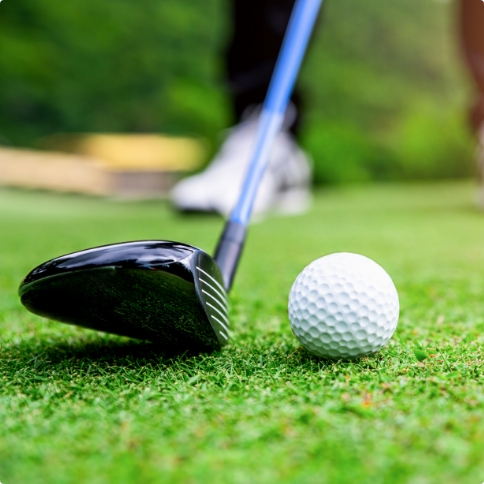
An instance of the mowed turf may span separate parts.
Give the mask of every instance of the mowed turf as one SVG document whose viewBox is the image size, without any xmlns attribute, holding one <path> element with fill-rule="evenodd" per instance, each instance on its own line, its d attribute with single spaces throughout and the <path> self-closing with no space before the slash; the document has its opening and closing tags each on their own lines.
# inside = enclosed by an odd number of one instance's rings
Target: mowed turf
<svg viewBox="0 0 484 484">
<path fill-rule="evenodd" d="M 474 186 L 468 182 L 393 184 L 316 191 L 314 208 L 305 216 L 268 219 L 252 226 L 231 297 L 232 341 L 224 350 L 211 354 L 171 356 L 160 354 L 152 345 L 43 320 L 23 310 L 15 293 L 22 278 L 33 266 L 57 255 L 110 242 L 153 238 L 184 241 L 212 252 L 223 223 L 218 217 L 176 216 L 164 202 L 126 203 L 71 196 L 6 190 L 0 191 L 0 478 L 2 484 L 71 483 L 242 483 L 475 484 L 484 481 L 484 378 L 482 374 L 484 314 L 484 215 L 473 207 Z M 352 362 L 318 360 L 302 349 L 291 333 L 286 313 L 288 292 L 297 274 L 315 258 L 337 251 L 351 251 L 369 256 L 382 265 L 392 277 L 400 294 L 401 313 L 396 335 L 381 353 Z"/>
</svg>

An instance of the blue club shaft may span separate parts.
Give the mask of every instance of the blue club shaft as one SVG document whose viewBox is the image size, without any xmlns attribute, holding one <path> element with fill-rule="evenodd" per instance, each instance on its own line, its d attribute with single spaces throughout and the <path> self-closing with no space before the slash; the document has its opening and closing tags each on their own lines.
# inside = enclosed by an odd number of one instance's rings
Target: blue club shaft
<svg viewBox="0 0 484 484">
<path fill-rule="evenodd" d="M 322 0 L 297 0 L 288 27 L 281 49 L 259 120 L 258 130 L 252 158 L 237 202 L 229 218 L 231 221 L 246 225 L 249 221 L 259 185 L 265 170 L 269 153 L 275 138 L 281 128 L 286 110 L 313 28 Z"/>
<path fill-rule="evenodd" d="M 258 122 L 257 134 L 251 161 L 248 167 L 238 200 L 225 226 L 224 231 L 219 241 L 214 257 L 222 272 L 226 289 L 230 289 L 245 240 L 246 232 L 259 186 L 266 168 L 268 156 L 273 143 L 281 128 L 287 107 L 321 4 L 323 0 L 296 0 L 291 17 Z"/>
</svg>

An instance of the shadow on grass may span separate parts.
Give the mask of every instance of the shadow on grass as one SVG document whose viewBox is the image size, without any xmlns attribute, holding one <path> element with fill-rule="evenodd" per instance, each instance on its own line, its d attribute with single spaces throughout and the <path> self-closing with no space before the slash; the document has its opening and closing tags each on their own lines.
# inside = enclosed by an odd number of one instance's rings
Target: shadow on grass
<svg viewBox="0 0 484 484">
<path fill-rule="evenodd" d="M 320 370 L 327 369 L 336 369 L 340 370 L 349 367 L 355 369 L 357 368 L 367 370 L 377 369 L 380 363 L 385 360 L 381 354 L 377 353 L 360 357 L 342 359 L 338 358 L 324 358 L 313 355 L 308 351 L 302 348 L 301 349 L 297 359 L 298 366 L 302 366 L 309 367 Z"/>
<path fill-rule="evenodd" d="M 185 366 L 197 365 L 200 359 L 211 354 L 217 355 L 221 352 L 197 352 L 184 349 L 165 347 L 148 342 L 107 335 L 100 335 L 87 338 L 71 338 L 67 340 L 57 341 L 50 339 L 39 341 L 34 338 L 28 338 L 16 343 L 10 343 L 1 348 L 0 357 L 3 361 L 3 366 L 8 366 L 39 372 L 50 372 L 61 368 L 80 369 L 87 370 L 94 366 L 104 372 L 117 373 L 120 368 L 131 369 L 139 369 L 145 366 L 161 366 L 166 367 L 183 364 Z"/>
<path fill-rule="evenodd" d="M 87 342 L 82 340 L 67 343 L 63 342 L 52 344 L 44 348 L 43 354 L 48 356 L 50 361 L 54 363 L 69 360 L 85 360 L 101 362 L 113 363 L 126 361 L 151 362 L 167 361 L 175 359 L 193 357 L 202 354 L 179 348 L 169 348 L 145 341 L 109 339 L 107 337 L 103 337 L 98 340 L 92 340 Z"/>
<path fill-rule="evenodd" d="M 238 375 L 252 375 L 279 372 L 281 368 L 290 368 L 292 372 L 298 373 L 302 372 L 332 374 L 347 374 L 351 372 L 373 372 L 386 365 L 386 358 L 379 354 L 348 361 L 317 358 L 301 348 L 296 349 L 284 342 L 280 344 L 255 342 L 239 346 L 229 347 L 221 351 L 207 352 L 196 352 L 164 347 L 152 343 L 99 333 L 91 335 L 73 335 L 64 339 L 48 338 L 37 339 L 33 336 L 0 347 L 0 366 L 4 372 L 33 386 L 38 385 L 38 380 L 49 380 L 57 375 L 70 375 L 75 378 L 104 376 L 109 378 L 121 374 L 136 374 L 138 378 L 170 369 L 189 374 L 196 374 L 200 371 L 214 375 L 225 375 L 228 367 Z"/>
</svg>

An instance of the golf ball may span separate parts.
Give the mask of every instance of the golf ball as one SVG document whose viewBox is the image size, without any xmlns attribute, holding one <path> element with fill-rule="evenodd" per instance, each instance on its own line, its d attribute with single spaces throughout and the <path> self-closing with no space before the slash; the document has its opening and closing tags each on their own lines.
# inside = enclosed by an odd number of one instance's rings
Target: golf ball
<svg viewBox="0 0 484 484">
<path fill-rule="evenodd" d="M 311 353 L 319 357 L 343 359 L 356 358 L 376 352 L 388 342 L 396 329 L 399 313 L 399 305 L 398 294 L 391 278 L 382 267 L 367 257 L 351 253 L 335 253 L 318 259 L 309 264 L 299 275 L 292 286 L 289 297 L 289 318 L 293 332 L 302 345 Z"/>
</svg>

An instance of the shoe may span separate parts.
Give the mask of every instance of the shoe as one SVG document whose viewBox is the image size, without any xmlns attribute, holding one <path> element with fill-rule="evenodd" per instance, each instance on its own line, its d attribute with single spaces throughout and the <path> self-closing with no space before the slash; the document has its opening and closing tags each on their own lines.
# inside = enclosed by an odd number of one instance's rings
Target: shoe
<svg viewBox="0 0 484 484">
<path fill-rule="evenodd" d="M 251 113 L 239 124 L 229 130 L 228 135 L 220 150 L 208 167 L 201 173 L 182 180 L 172 189 L 170 197 L 173 205 L 180 211 L 214 212 L 228 216 L 236 203 L 251 155 L 256 136 L 260 109 Z M 311 164 L 309 158 L 298 146 L 288 128 L 295 116 L 293 107 L 288 113 L 283 127 L 274 142 L 266 170 L 260 185 L 254 206 L 253 214 L 258 215 L 271 211 L 287 214 L 298 214 L 307 210 L 311 202 L 310 188 L 312 176 Z"/>
</svg>

